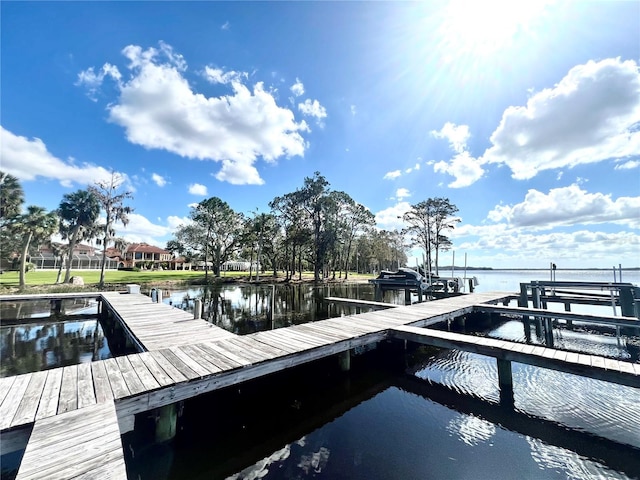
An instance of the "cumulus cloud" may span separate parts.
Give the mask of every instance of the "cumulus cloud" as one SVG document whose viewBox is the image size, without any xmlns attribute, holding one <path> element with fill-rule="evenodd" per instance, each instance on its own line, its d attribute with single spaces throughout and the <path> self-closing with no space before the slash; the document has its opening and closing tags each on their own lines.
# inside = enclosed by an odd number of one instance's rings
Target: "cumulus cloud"
<svg viewBox="0 0 640 480">
<path fill-rule="evenodd" d="M 600 193 L 589 193 L 574 183 L 567 187 L 552 189 L 546 194 L 531 188 L 527 193 L 523 202 L 512 206 L 497 206 L 489 213 L 488 218 L 495 222 L 505 221 L 513 227 L 533 227 L 541 229 L 546 229 L 557 226 L 585 225 L 590 224 L 613 223 L 623 224 L 631 228 L 640 228 L 640 197 L 620 197 L 614 200 L 611 196 Z"/>
<path fill-rule="evenodd" d="M 97 72 L 91 67 L 79 73 L 78 78 L 75 84 L 80 85 L 85 87 L 87 91 L 87 95 L 92 101 L 97 101 L 96 95 L 106 76 L 115 80 L 119 85 L 122 77 L 117 67 L 106 62 Z"/>
<path fill-rule="evenodd" d="M 409 197 L 412 195 L 411 194 L 408 189 L 404 188 L 398 188 L 396 192 L 396 198 L 399 200 L 401 200 L 407 197 Z"/>
<path fill-rule="evenodd" d="M 248 73 L 244 72 L 228 71 L 225 72 L 224 70 L 212 67 L 206 66 L 204 72 L 204 76 L 208 81 L 212 83 L 223 84 L 227 84 L 233 82 L 242 82 L 243 80 L 248 78 Z"/>
<path fill-rule="evenodd" d="M 402 217 L 411 207 L 410 202 L 402 201 L 393 206 L 380 211 L 375 214 L 375 220 L 378 227 L 389 230 L 402 229 L 404 225 Z"/>
<path fill-rule="evenodd" d="M 431 131 L 431 135 L 436 138 L 440 138 L 448 140 L 451 148 L 456 152 L 459 153 L 466 151 L 467 146 L 467 142 L 470 137 L 469 127 L 466 125 L 457 125 L 447 121 L 440 131 Z"/>
<path fill-rule="evenodd" d="M 401 176 L 402 174 L 400 170 L 396 170 L 388 172 L 384 175 L 383 179 L 387 179 L 389 180 L 397 178 Z"/>
<path fill-rule="evenodd" d="M 640 160 L 630 160 L 625 162 L 619 163 L 614 166 L 615 170 L 628 170 L 635 169 L 640 167 Z"/>
<path fill-rule="evenodd" d="M 189 193 L 195 195 L 203 196 L 207 196 L 208 194 L 207 187 L 204 185 L 196 183 L 189 185 L 188 190 Z"/>
<path fill-rule="evenodd" d="M 473 252 L 472 260 L 475 265 L 486 265 L 496 267 L 541 267 L 548 266 L 547 262 L 552 260 L 560 265 L 578 265 L 582 268 L 602 267 L 602 265 L 609 265 L 612 258 L 617 260 L 625 258 L 635 259 L 640 245 L 640 236 L 632 232 L 603 232 L 583 230 L 572 232 L 554 232 L 539 234 L 515 230 L 498 234 L 487 233 L 469 241 L 458 243 L 458 249 L 468 252 Z"/>
<path fill-rule="evenodd" d="M 128 141 L 149 149 L 162 149 L 187 158 L 223 162 L 223 168 L 219 174 L 221 179 L 232 178 L 238 183 L 262 183 L 254 164 L 258 158 L 272 163 L 281 157 L 303 156 L 308 145 L 300 133 L 310 130 L 304 121 L 297 122 L 292 110 L 278 106 L 273 95 L 259 82 L 250 87 L 241 82 L 247 74 L 235 72 L 227 72 L 211 67 L 205 68 L 205 78 L 230 87 L 229 94 L 216 97 L 208 97 L 193 90 L 185 75 L 187 62 L 167 44 L 161 43 L 159 48 L 143 49 L 139 46 L 131 45 L 124 48 L 122 53 L 129 61 L 130 78 L 118 83 L 119 97 L 107 107 L 109 120 L 125 129 Z M 247 175 L 243 178 L 238 178 L 226 173 L 232 168 Z"/>
<path fill-rule="evenodd" d="M 163 247 L 166 243 L 166 237 L 175 229 L 171 227 L 157 224 L 152 222 L 144 216 L 136 213 L 132 213 L 128 215 L 129 222 L 125 228 L 121 223 L 116 222 L 115 227 L 119 235 L 127 241 L 131 243 L 145 242 L 156 246 Z"/>
<path fill-rule="evenodd" d="M 466 125 L 445 124 L 441 130 L 431 132 L 432 137 L 447 139 L 455 155 L 451 160 L 433 163 L 434 170 L 456 177 L 449 187 L 462 187 L 470 185 L 482 178 L 485 164 L 504 164 L 511 169 L 513 178 L 523 180 L 533 178 L 543 170 L 569 168 L 577 165 L 599 162 L 613 159 L 618 161 L 616 169 L 635 168 L 639 163 L 636 158 L 640 153 L 640 130 L 637 125 L 640 118 L 640 74 L 638 66 L 634 60 L 623 61 L 618 58 L 610 58 L 598 62 L 592 61 L 574 67 L 554 86 L 532 94 L 525 106 L 510 106 L 504 112 L 500 123 L 490 138 L 491 146 L 478 158 L 468 152 L 467 143 L 471 133 Z"/>
<path fill-rule="evenodd" d="M 317 123 L 322 126 L 323 125 L 322 120 L 327 117 L 327 113 L 325 108 L 316 100 L 306 99 L 304 103 L 298 104 L 298 108 L 304 115 L 316 118 Z"/>
<path fill-rule="evenodd" d="M 474 183 L 484 175 L 484 170 L 482 167 L 482 160 L 474 157 L 467 151 L 467 142 L 470 137 L 469 127 L 466 125 L 457 125 L 447 121 L 440 131 L 432 131 L 430 134 L 436 138 L 446 139 L 449 143 L 450 147 L 456 154 L 449 161 L 441 161 L 433 163 L 433 167 L 434 171 L 448 174 L 454 177 L 454 181 L 447 185 L 451 188 L 460 188 L 468 186 Z"/>
<path fill-rule="evenodd" d="M 296 83 L 290 87 L 291 92 L 297 97 L 303 95 L 305 92 L 304 86 L 302 82 L 297 78 L 296 79 Z"/>
<path fill-rule="evenodd" d="M 29 139 L 25 137 L 16 135 L 0 126 L 0 140 L 1 164 L 4 171 L 13 175 L 22 180 L 33 180 L 37 177 L 51 178 L 58 181 L 63 187 L 70 187 L 74 184 L 91 185 L 99 181 L 109 181 L 112 172 L 102 167 L 85 163 L 76 165 L 72 160 L 65 161 L 56 157 L 49 152 L 44 142 L 38 138 Z M 121 176 L 128 182 L 128 178 L 125 174 L 116 172 Z"/>
<path fill-rule="evenodd" d="M 167 183 L 166 179 L 160 175 L 155 173 L 153 173 L 152 176 L 152 180 L 160 187 L 162 187 L 166 185 Z"/>
<path fill-rule="evenodd" d="M 447 185 L 451 188 L 459 188 L 468 186 L 474 183 L 484 175 L 484 171 L 481 160 L 473 157 L 466 151 L 456 155 L 450 160 L 437 162 L 433 164 L 434 171 L 450 174 L 456 179 Z"/>
<path fill-rule="evenodd" d="M 510 107 L 505 110 L 500 124 L 491 137 L 492 146 L 483 155 L 483 162 L 506 164 L 512 171 L 512 176 L 517 179 L 530 179 L 541 171 L 628 157 L 640 154 L 640 132 L 633 128 L 640 118 L 640 74 L 636 62 L 610 58 L 598 62 L 590 61 L 585 64 L 576 66 L 555 86 L 534 94 L 524 106 Z"/>
</svg>

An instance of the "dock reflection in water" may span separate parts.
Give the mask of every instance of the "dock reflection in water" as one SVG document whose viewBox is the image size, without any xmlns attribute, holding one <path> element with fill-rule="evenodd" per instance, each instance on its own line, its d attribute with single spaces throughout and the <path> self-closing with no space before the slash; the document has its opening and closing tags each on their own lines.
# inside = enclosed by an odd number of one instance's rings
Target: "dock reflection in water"
<svg viewBox="0 0 640 480">
<path fill-rule="evenodd" d="M 514 363 L 515 409 L 499 405 L 495 360 L 471 354 L 420 347 L 404 359 L 408 363 L 390 368 L 390 359 L 403 357 L 398 351 L 391 354 L 377 350 L 355 358 L 350 374 L 337 373 L 333 359 L 276 376 L 203 398 L 185 406 L 184 427 L 175 444 L 135 449 L 135 463 L 128 462 L 130 473 L 142 479 L 259 479 L 329 478 L 334 479 L 531 479 L 640 478 L 640 394 L 638 390 Z M 159 452 L 167 463 L 159 469 Z"/>
<path fill-rule="evenodd" d="M 90 320 L 79 320 L 35 322 L 27 324 L 19 324 L 0 327 L 0 377 L 5 377 L 110 358 L 111 354 L 107 340 L 97 318 Z"/>
</svg>

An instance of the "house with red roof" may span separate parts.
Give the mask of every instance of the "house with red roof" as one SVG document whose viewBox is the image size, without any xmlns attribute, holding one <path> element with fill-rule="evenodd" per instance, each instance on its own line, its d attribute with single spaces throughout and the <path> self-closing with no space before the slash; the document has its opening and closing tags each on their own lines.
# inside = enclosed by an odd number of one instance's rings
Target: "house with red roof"
<svg viewBox="0 0 640 480">
<path fill-rule="evenodd" d="M 158 268 L 161 264 L 170 262 L 173 258 L 171 252 L 146 243 L 133 243 L 128 246 L 122 257 L 122 261 L 125 267 L 132 267 L 151 266 L 151 268 Z"/>
</svg>

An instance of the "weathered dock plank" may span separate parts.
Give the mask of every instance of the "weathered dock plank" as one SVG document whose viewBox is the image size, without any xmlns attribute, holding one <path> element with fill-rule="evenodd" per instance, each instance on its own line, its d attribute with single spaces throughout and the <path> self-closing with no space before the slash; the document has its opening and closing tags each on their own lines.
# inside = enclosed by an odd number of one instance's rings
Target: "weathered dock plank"
<svg viewBox="0 0 640 480">
<path fill-rule="evenodd" d="M 12 426 L 13 419 L 19 407 L 21 401 L 28 387 L 32 374 L 24 374 L 16 377 L 10 389 L 0 407 L 0 429 L 6 429 Z"/>
<path fill-rule="evenodd" d="M 48 370 L 48 373 L 36 415 L 36 420 L 56 415 L 62 381 L 62 368 Z"/>
<path fill-rule="evenodd" d="M 102 362 L 92 362 L 91 367 L 95 394 L 97 403 L 104 403 L 113 400 L 113 395 L 105 365 L 105 362 L 101 361 Z"/>
<path fill-rule="evenodd" d="M 120 436 L 114 404 L 110 402 L 64 413 L 57 416 L 36 421 L 19 470 L 16 480 L 38 480 L 84 478 L 95 478 L 96 472 L 105 472 L 104 478 L 123 480 L 127 478 Z"/>
<path fill-rule="evenodd" d="M 11 423 L 13 425 L 19 425 L 33 422 L 35 418 L 46 380 L 47 375 L 46 371 L 32 373 L 29 383 Z"/>
</svg>

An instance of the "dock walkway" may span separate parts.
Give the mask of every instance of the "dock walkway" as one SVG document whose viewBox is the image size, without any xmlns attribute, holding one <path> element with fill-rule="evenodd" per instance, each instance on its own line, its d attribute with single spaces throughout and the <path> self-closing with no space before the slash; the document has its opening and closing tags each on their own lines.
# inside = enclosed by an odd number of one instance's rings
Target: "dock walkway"
<svg viewBox="0 0 640 480">
<path fill-rule="evenodd" d="M 152 302 L 148 296 L 138 293 L 126 294 L 118 292 L 103 292 L 101 301 L 118 317 L 129 332 L 146 351 L 159 350 L 165 348 L 221 339 L 235 336 L 233 333 L 211 324 L 201 319 L 194 319 L 193 314 L 163 303 Z"/>
<path fill-rule="evenodd" d="M 477 305 L 502 302 L 512 295 L 501 292 L 477 293 L 298 325 L 241 336 L 220 329 L 170 306 L 151 302 L 149 296 L 109 292 L 100 294 L 103 300 L 127 326 L 147 352 L 0 379 L 0 435 L 36 423 L 20 469 L 18 479 L 29 478 L 28 473 L 36 471 L 33 462 L 37 462 L 39 445 L 52 455 L 48 464 L 57 465 L 60 472 L 72 472 L 68 469 L 77 462 L 83 465 L 82 455 L 77 461 L 73 448 L 56 450 L 40 439 L 40 432 L 69 419 L 80 428 L 84 412 L 108 416 L 110 425 L 122 434 L 133 429 L 135 415 L 290 367 L 337 354 L 395 336 L 405 327 L 423 327 L 473 312 Z M 108 449 L 94 452 L 95 465 L 109 463 L 119 455 Z M 106 434 L 94 428 L 94 435 L 84 435 L 85 442 L 97 441 Z M 628 362 L 616 362 L 619 368 L 628 370 Z M 73 478 L 65 473 L 55 478 Z M 635 379 L 640 378 L 640 371 L 634 370 Z M 535 347 L 522 344 L 522 349 Z M 596 365 L 600 360 L 590 359 Z"/>
</svg>

